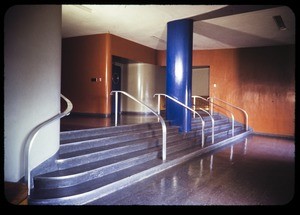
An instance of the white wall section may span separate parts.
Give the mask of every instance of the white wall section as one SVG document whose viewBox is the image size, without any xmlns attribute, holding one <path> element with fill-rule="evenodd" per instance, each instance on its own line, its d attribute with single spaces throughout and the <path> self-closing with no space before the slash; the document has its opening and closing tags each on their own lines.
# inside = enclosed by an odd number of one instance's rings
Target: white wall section
<svg viewBox="0 0 300 215">
<path fill-rule="evenodd" d="M 18 5 L 10 8 L 5 14 L 4 29 L 4 119 L 4 167 L 5 181 L 16 182 L 20 180 L 25 174 L 24 167 L 24 158 L 23 151 L 26 139 L 31 130 L 39 124 L 60 112 L 61 57 L 61 5 Z M 56 153 L 59 147 L 59 127 L 60 123 L 59 120 L 49 126 L 42 129 L 35 140 L 32 150 L 31 164 L 31 168 L 34 168 L 47 159 Z"/>
</svg>

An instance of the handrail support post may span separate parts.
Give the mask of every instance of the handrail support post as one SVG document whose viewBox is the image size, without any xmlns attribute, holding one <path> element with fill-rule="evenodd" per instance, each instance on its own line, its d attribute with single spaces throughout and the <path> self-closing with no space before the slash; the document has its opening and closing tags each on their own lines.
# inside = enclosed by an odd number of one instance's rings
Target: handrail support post
<svg viewBox="0 0 300 215">
<path fill-rule="evenodd" d="M 212 109 L 214 109 L 213 105 L 214 105 L 213 101 L 214 102 L 213 96 L 211 99 L 210 106 L 210 114 L 213 115 L 214 110 Z M 208 97 L 208 99 L 209 99 L 209 98 Z"/>
<path fill-rule="evenodd" d="M 116 92 L 115 95 L 115 126 L 117 126 L 118 120 L 118 92 Z"/>
<path fill-rule="evenodd" d="M 215 97 L 209 98 L 207 98 L 211 100 L 212 103 L 214 100 L 214 99 L 224 103 L 234 108 L 243 112 L 245 116 L 245 130 L 247 131 L 249 130 L 248 117 L 248 113 L 243 109 L 239 107 L 229 103 L 221 99 Z"/>
<path fill-rule="evenodd" d="M 161 106 L 160 102 L 161 104 L 161 99 L 159 95 L 158 97 L 158 101 L 157 108 L 159 116 L 160 114 L 160 104 Z M 158 120 L 159 122 L 159 119 Z"/>
<path fill-rule="evenodd" d="M 194 111 L 196 111 L 196 99 L 197 98 L 193 97 L 193 103 Z M 193 112 L 193 118 L 195 118 L 195 112 Z"/>
<path fill-rule="evenodd" d="M 154 94 L 153 97 L 157 96 L 160 97 L 162 95 L 178 104 L 187 109 L 191 111 L 195 114 L 197 114 L 200 118 L 202 122 L 202 145 L 204 145 L 204 127 L 205 123 L 201 116 L 201 115 L 191 108 L 182 103 L 176 99 L 166 94 Z"/>
<path fill-rule="evenodd" d="M 211 114 L 207 111 L 201 108 L 200 108 L 203 112 L 207 113 L 211 119 L 212 125 L 212 144 L 214 144 L 214 129 L 215 131 L 214 126 L 214 120 Z M 196 104 L 196 99 L 198 98 L 203 100 L 209 103 L 210 101 L 200 96 L 192 96 L 193 100 L 194 100 L 194 104 Z"/>
<path fill-rule="evenodd" d="M 164 119 L 151 108 L 145 104 L 128 93 L 127 93 L 123 91 L 111 91 L 110 95 L 112 95 L 114 93 L 121 93 L 125 95 L 133 100 L 138 103 L 142 105 L 152 112 L 153 114 L 157 116 L 162 126 L 162 160 L 165 161 L 166 159 L 166 140 L 167 132 L 166 125 Z M 117 99 L 117 96 L 116 97 Z"/>
</svg>

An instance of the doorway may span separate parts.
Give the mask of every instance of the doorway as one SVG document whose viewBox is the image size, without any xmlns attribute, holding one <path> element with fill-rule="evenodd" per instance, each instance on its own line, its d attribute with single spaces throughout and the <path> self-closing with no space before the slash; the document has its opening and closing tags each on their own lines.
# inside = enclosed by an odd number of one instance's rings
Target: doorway
<svg viewBox="0 0 300 215">
<path fill-rule="evenodd" d="M 121 70 L 122 70 L 121 66 L 114 64 L 112 66 L 112 90 L 121 90 Z M 115 94 L 113 94 L 111 100 L 111 114 L 114 115 L 115 115 Z M 121 105 L 120 102 L 121 100 L 119 95 L 118 100 L 118 115 L 121 111 L 120 110 Z"/>
<path fill-rule="evenodd" d="M 206 67 L 194 67 L 192 70 L 192 95 L 195 96 L 200 96 L 206 99 L 209 97 L 210 75 L 210 67 L 208 66 L 204 66 Z M 208 110 L 208 104 L 206 101 L 199 99 L 197 99 L 196 102 L 196 109 L 202 108 Z"/>
</svg>

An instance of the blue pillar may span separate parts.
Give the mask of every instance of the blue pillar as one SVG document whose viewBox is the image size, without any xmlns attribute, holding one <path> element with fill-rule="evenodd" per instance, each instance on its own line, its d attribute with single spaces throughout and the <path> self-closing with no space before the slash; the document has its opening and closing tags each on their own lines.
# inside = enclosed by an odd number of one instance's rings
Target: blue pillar
<svg viewBox="0 0 300 215">
<path fill-rule="evenodd" d="M 170 22 L 167 25 L 167 62 L 166 85 L 166 94 L 177 99 L 181 102 L 190 107 L 191 107 L 192 71 L 192 57 L 193 35 L 193 20 L 189 19 L 183 19 Z M 166 98 L 166 116 L 167 120 L 171 120 L 174 124 L 180 126 L 180 132 L 187 132 L 191 130 L 191 112 L 172 101 Z"/>
</svg>

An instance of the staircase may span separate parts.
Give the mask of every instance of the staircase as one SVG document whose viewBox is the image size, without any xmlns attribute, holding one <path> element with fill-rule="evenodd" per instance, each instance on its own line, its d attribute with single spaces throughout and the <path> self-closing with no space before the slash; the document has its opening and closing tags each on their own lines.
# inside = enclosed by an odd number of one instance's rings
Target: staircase
<svg viewBox="0 0 300 215">
<path fill-rule="evenodd" d="M 245 131 L 243 125 L 237 123 L 234 129 L 235 136 L 232 137 L 231 123 L 228 118 L 221 115 L 216 114 L 212 116 L 215 120 L 215 143 L 211 145 L 211 119 L 207 116 L 203 116 L 205 123 L 205 143 L 203 148 L 201 142 L 201 122 L 199 118 L 192 118 L 192 130 L 187 133 L 180 133 L 177 126 L 173 126 L 170 122 L 166 122 L 167 126 L 167 157 L 166 161 L 162 161 L 161 156 L 161 143 L 162 131 L 160 123 L 149 123 L 80 130 L 61 132 L 61 144 L 56 161 L 57 169 L 47 173 L 35 175 L 33 179 L 34 187 L 31 191 L 28 202 L 33 205 L 78 205 L 89 204 L 107 195 L 130 185 L 188 160 L 194 157 L 208 152 L 212 150 L 226 145 L 233 141 L 248 135 L 252 131 Z"/>
</svg>

